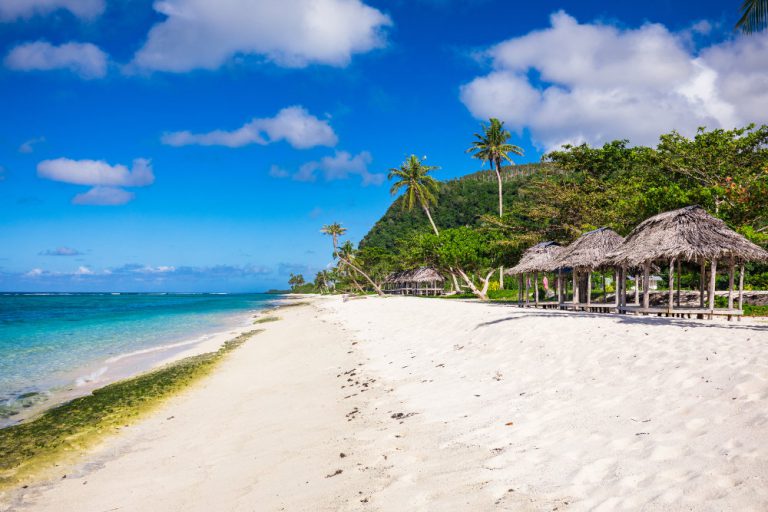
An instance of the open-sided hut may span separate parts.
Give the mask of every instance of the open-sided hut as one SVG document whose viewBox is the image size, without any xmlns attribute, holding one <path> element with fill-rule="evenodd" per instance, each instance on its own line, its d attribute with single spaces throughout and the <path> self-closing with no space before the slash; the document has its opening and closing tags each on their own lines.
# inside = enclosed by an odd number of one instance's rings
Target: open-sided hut
<svg viewBox="0 0 768 512">
<path fill-rule="evenodd" d="M 625 280 L 620 278 L 620 311 L 634 311 L 642 313 L 693 314 L 701 315 L 708 314 L 710 318 L 715 314 L 742 315 L 744 263 L 750 261 L 768 261 L 768 252 L 748 240 L 728 227 L 723 221 L 710 215 L 701 206 L 690 206 L 681 209 L 663 213 L 645 220 L 630 233 L 623 244 L 615 251 L 608 255 L 608 261 L 620 269 L 622 275 L 627 268 L 638 267 L 643 269 L 643 294 L 641 306 L 627 306 L 623 288 Z M 673 306 L 675 265 L 676 261 L 696 263 L 701 266 L 701 296 L 699 309 L 683 308 Z M 651 266 L 655 263 L 669 267 L 669 300 L 666 308 L 649 308 L 649 282 Z M 728 268 L 729 281 L 728 306 L 726 310 L 715 311 L 715 284 L 719 263 Z M 734 289 L 735 269 L 738 265 L 740 272 L 738 291 L 738 308 L 734 308 Z M 703 291 L 707 264 L 709 266 L 708 307 L 704 307 Z"/>
<path fill-rule="evenodd" d="M 444 280 L 443 276 L 433 268 L 429 267 L 420 267 L 420 268 L 391 273 L 385 280 L 383 284 L 383 291 L 390 294 L 413 295 L 442 295 L 444 292 L 443 284 Z"/>
<path fill-rule="evenodd" d="M 538 279 L 540 272 L 549 272 L 557 269 L 553 264 L 562 249 L 560 245 L 552 241 L 545 241 L 537 244 L 527 249 L 523 254 L 517 265 L 506 270 L 505 274 L 512 276 L 516 275 L 519 276 L 519 295 L 518 293 L 519 304 L 528 303 L 529 298 L 529 275 L 534 274 L 534 303 L 539 306 Z M 525 296 L 523 296 L 523 289 L 525 289 Z M 560 295 L 558 287 L 558 297 Z"/>
<path fill-rule="evenodd" d="M 572 308 L 593 308 L 591 297 L 592 293 L 592 274 L 596 270 L 605 268 L 608 254 L 614 251 L 624 242 L 624 238 L 614 231 L 606 227 L 602 227 L 583 234 L 569 245 L 563 248 L 553 263 L 559 271 L 557 279 L 562 280 L 562 268 L 572 268 L 573 294 Z M 586 290 L 584 294 L 585 301 L 581 305 L 579 285 L 579 278 L 586 274 Z M 596 306 L 599 308 L 608 308 L 605 290 L 605 281 L 603 277 L 603 291 L 604 303 Z M 558 300 L 562 305 L 565 301 L 565 293 L 561 292 Z M 567 289 L 567 285 L 562 282 L 559 288 L 561 291 Z M 618 307 L 617 302 L 610 307 Z"/>
</svg>

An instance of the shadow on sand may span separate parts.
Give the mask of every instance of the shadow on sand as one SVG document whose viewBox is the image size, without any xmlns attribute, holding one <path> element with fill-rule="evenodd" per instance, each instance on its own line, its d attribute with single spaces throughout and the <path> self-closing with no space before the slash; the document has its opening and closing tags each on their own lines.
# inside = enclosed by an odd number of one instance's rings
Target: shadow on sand
<svg viewBox="0 0 768 512">
<path fill-rule="evenodd" d="M 746 323 L 735 320 L 729 322 L 718 320 L 706 320 L 673 318 L 653 316 L 645 316 L 611 313 L 594 313 L 553 310 L 544 310 L 529 308 L 522 309 L 508 304 L 491 304 L 495 307 L 506 308 L 514 308 L 518 310 L 511 316 L 478 324 L 475 329 L 505 322 L 534 317 L 551 318 L 559 316 L 582 318 L 609 318 L 617 320 L 620 324 L 653 325 L 669 325 L 690 328 L 704 329 L 721 328 L 739 330 L 750 330 L 760 332 L 768 332 L 768 323 L 761 325 L 753 323 Z"/>
</svg>

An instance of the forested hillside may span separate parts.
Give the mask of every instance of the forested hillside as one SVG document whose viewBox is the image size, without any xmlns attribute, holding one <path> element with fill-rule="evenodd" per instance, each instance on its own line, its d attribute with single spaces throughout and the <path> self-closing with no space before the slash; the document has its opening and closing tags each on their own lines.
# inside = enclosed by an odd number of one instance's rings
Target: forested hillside
<svg viewBox="0 0 768 512">
<path fill-rule="evenodd" d="M 435 223 L 441 229 L 479 225 L 481 215 L 498 213 L 497 179 L 494 171 L 485 170 L 440 183 L 437 203 L 432 212 Z M 402 208 L 402 199 L 398 198 L 390 207 L 384 215 L 372 228 L 360 243 L 360 247 L 394 249 L 397 241 L 406 239 L 408 234 L 417 231 L 430 231 L 427 218 L 419 207 L 409 211 Z M 546 164 L 533 163 L 502 168 L 504 183 L 504 204 L 510 208 L 515 200 L 519 187 L 531 177 L 552 168 Z"/>
</svg>

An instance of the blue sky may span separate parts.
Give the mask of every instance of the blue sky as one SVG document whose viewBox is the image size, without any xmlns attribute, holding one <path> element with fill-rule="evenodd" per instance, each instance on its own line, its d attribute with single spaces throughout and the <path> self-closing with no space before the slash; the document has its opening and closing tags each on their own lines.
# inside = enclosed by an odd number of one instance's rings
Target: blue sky
<svg viewBox="0 0 768 512">
<path fill-rule="evenodd" d="M 504 119 L 526 154 L 518 162 L 538 161 L 545 151 L 568 142 L 600 143 L 623 137 L 647 145 L 672 128 L 691 135 L 697 126 L 729 127 L 767 119 L 768 107 L 768 37 L 765 33 L 746 38 L 732 31 L 740 2 L 564 2 L 541 1 L 525 6 L 509 2 L 310 0 L 254 1 L 0 0 L 0 290 L 251 291 L 284 286 L 289 272 L 302 272 L 309 277 L 330 262 L 329 241 L 318 232 L 321 225 L 338 220 L 349 228 L 349 238 L 357 242 L 392 202 L 384 174 L 411 153 L 426 155 L 445 180 L 480 168 L 464 151 L 481 120 L 493 115 Z"/>
</svg>

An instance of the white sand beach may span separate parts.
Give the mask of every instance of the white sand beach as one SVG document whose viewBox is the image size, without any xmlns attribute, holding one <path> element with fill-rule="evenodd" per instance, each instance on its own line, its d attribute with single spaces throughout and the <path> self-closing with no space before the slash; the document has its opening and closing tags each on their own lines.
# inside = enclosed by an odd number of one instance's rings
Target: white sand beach
<svg viewBox="0 0 768 512">
<path fill-rule="evenodd" d="M 311 299 L 311 304 L 280 310 L 281 320 L 260 325 L 265 330 L 230 355 L 212 375 L 161 407 L 148 418 L 117 433 L 72 467 L 62 466 L 49 479 L 0 497 L 0 510 L 71 511 L 310 511 L 625 510 L 768 511 L 768 320 L 729 322 L 555 312 L 473 302 L 411 298 L 366 298 L 344 302 L 337 296 Z"/>
</svg>

